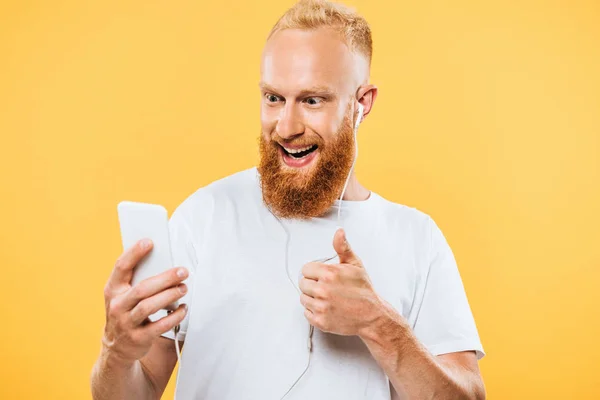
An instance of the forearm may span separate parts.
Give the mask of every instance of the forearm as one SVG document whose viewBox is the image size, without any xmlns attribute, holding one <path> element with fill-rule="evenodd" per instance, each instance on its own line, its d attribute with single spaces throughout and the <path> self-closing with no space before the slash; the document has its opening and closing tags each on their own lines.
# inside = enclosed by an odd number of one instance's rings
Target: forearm
<svg viewBox="0 0 600 400">
<path fill-rule="evenodd" d="M 152 383 L 144 371 L 142 364 L 139 360 L 132 363 L 125 363 L 104 351 L 103 349 L 93 368 L 91 376 L 91 386 L 92 396 L 94 400 L 98 400 L 153 399 L 159 398 Z"/>
<path fill-rule="evenodd" d="M 382 305 L 375 322 L 359 334 L 373 356 L 384 371 L 397 392 L 404 398 L 411 399 L 478 399 L 477 384 L 472 378 L 468 371 L 460 371 L 441 362 L 434 356 L 419 342 L 406 322 L 389 303 L 382 299 Z"/>
</svg>

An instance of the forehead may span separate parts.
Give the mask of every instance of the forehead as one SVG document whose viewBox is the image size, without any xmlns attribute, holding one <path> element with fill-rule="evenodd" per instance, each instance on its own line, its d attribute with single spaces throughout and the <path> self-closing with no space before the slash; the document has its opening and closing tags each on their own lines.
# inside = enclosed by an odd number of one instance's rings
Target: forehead
<svg viewBox="0 0 600 400">
<path fill-rule="evenodd" d="M 267 41 L 263 54 L 261 66 L 261 78 L 262 82 L 279 90 L 293 92 L 316 86 L 323 87 L 328 87 L 337 92 L 342 93 L 352 89 L 355 84 L 356 72 L 356 57 L 342 39 L 340 34 L 331 29 L 324 28 L 313 30 L 288 29 L 277 32 Z"/>
</svg>

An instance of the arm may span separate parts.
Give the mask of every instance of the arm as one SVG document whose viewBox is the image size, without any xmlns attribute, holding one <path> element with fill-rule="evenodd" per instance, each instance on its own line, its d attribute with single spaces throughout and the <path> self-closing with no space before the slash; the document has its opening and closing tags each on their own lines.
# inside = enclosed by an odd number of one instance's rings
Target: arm
<svg viewBox="0 0 600 400">
<path fill-rule="evenodd" d="M 125 364 L 120 360 L 116 359 L 103 350 L 100 356 L 93 367 L 91 378 L 91 386 L 92 396 L 94 400 L 108 399 L 125 399 L 129 398 L 146 399 L 158 399 L 157 391 L 152 382 L 144 370 L 140 361 L 137 360 L 130 364 Z"/>
<path fill-rule="evenodd" d="M 149 317 L 176 300 L 181 299 L 186 291 L 186 285 L 180 282 L 187 277 L 187 271 L 183 268 L 174 268 L 144 280 L 132 287 L 130 283 L 133 269 L 150 250 L 151 242 L 146 247 L 141 240 L 122 254 L 117 261 L 104 290 L 106 313 L 106 321 L 100 354 L 91 372 L 90 382 L 92 395 L 95 400 L 138 399 L 159 399 L 167 384 L 177 361 L 177 356 L 173 340 L 160 336 L 182 322 L 186 314 L 185 304 L 181 304 L 175 311 L 153 322 Z"/>
<path fill-rule="evenodd" d="M 485 399 L 485 388 L 480 373 L 475 353 L 470 351 L 452 353 L 436 356 L 431 355 L 417 339 L 406 322 L 383 298 L 378 315 L 374 322 L 358 334 L 373 356 L 384 371 L 397 392 L 410 399 L 454 399 L 477 400 Z"/>
<path fill-rule="evenodd" d="M 475 349 L 480 348 L 475 341 L 477 334 L 458 272 L 447 246 L 441 256 L 437 256 L 431 264 L 433 272 L 428 274 L 428 290 L 420 306 L 420 313 L 413 332 L 408 323 L 392 306 L 376 293 L 361 260 L 355 255 L 345 237 L 343 230 L 339 229 L 334 236 L 334 247 L 340 259 L 340 264 L 308 263 L 303 266 L 299 287 L 301 291 L 300 302 L 306 308 L 305 316 L 313 326 L 323 331 L 341 335 L 358 335 L 387 375 L 397 392 L 405 397 L 420 399 L 485 399 L 485 390 L 478 369 L 476 354 L 466 351 L 435 357 L 420 343 L 441 343 L 456 338 L 464 340 L 462 346 Z"/>
<path fill-rule="evenodd" d="M 94 399 L 111 399 L 115 398 L 124 399 L 134 398 L 139 399 L 160 399 L 167 385 L 177 361 L 176 351 L 172 340 L 161 337 L 153 343 L 149 351 L 141 360 L 137 360 L 132 363 L 125 362 L 112 355 L 107 350 L 103 349 L 93 368 L 91 379 L 92 394 Z M 179 341 L 182 347 L 183 342 Z"/>
</svg>

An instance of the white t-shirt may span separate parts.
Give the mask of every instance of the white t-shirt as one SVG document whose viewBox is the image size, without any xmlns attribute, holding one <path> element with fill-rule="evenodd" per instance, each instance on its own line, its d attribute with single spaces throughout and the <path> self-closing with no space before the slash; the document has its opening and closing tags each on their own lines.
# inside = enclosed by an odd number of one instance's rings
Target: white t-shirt
<svg viewBox="0 0 600 400">
<path fill-rule="evenodd" d="M 251 168 L 214 182 L 194 192 L 176 209 L 169 221 L 174 265 L 187 267 L 192 274 L 186 281 L 190 290 L 181 301 L 188 304 L 189 310 L 178 338 L 185 341 L 176 389 L 177 399 L 228 400 L 279 400 L 305 370 L 309 359 L 307 344 L 309 328 L 297 287 L 303 264 L 335 255 L 332 243 L 337 226 L 337 200 L 326 216 L 309 220 L 277 220 L 263 204 L 257 169 Z M 372 192 L 366 201 L 342 201 L 342 223 L 350 245 L 364 264 L 376 292 L 387 301 L 408 321 L 416 336 L 433 355 L 474 349 L 480 359 L 484 353 L 453 254 L 439 228 L 429 216 L 413 208 L 391 202 Z M 326 333 L 315 327 L 310 367 L 284 400 L 326 399 L 331 400 L 380 400 L 399 399 L 387 377 L 358 336 L 345 336 Z M 173 339 L 173 333 L 169 332 L 162 335 Z"/>
</svg>

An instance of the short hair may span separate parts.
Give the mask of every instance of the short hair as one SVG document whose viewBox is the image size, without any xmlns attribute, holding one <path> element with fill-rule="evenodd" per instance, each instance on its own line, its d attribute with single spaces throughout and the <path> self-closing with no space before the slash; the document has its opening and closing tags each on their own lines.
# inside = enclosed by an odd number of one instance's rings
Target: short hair
<svg viewBox="0 0 600 400">
<path fill-rule="evenodd" d="M 357 51 L 366 56 L 370 66 L 372 57 L 372 39 L 371 30 L 366 20 L 353 9 L 345 5 L 324 0 L 300 0 L 291 8 L 286 11 L 273 27 L 267 39 L 271 37 L 276 32 L 287 29 L 302 29 L 306 30 L 317 29 L 323 27 L 328 27 L 332 28 L 340 33 L 351 51 Z"/>
</svg>

